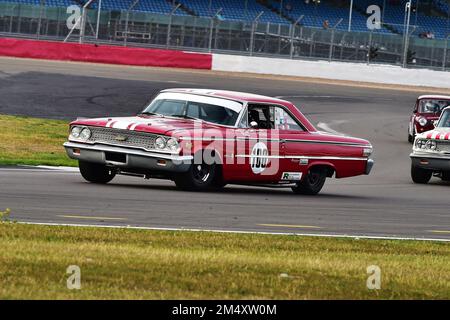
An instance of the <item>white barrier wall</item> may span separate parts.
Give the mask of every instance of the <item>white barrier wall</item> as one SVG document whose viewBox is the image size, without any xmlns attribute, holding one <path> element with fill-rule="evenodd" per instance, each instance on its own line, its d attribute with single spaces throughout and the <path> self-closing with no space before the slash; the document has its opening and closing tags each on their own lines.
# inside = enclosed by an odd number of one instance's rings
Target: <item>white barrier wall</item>
<svg viewBox="0 0 450 320">
<path fill-rule="evenodd" d="M 424 69 L 405 69 L 396 66 L 382 65 L 368 65 L 360 63 L 353 63 L 318 61 L 295 60 L 228 55 L 218 54 L 213 54 L 212 66 L 212 70 L 220 71 L 239 72 L 305 77 L 329 79 L 334 80 L 344 80 L 360 82 L 365 82 L 414 86 L 423 86 L 441 88 L 450 88 L 450 72 L 436 71 Z"/>
</svg>

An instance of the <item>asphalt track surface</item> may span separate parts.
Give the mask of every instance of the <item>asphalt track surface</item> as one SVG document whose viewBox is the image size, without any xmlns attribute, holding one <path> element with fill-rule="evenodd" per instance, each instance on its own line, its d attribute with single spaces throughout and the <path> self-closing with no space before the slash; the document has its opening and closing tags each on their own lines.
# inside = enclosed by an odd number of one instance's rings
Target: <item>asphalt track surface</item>
<svg viewBox="0 0 450 320">
<path fill-rule="evenodd" d="M 270 189 L 230 185 L 219 192 L 199 193 L 178 191 L 170 181 L 140 179 L 120 176 L 107 186 L 86 183 L 77 172 L 9 167 L 0 169 L 0 208 L 11 208 L 13 218 L 25 222 L 174 228 L 332 235 L 377 236 L 416 238 L 450 239 L 450 184 L 434 177 L 429 185 L 414 185 L 410 178 L 410 145 L 406 140 L 408 117 L 418 93 L 413 91 L 365 88 L 290 80 L 251 78 L 245 76 L 216 74 L 209 72 L 40 61 L 1 58 L 0 63 L 0 113 L 69 120 L 77 117 L 118 116 L 135 114 L 158 90 L 172 87 L 199 87 L 246 91 L 273 96 L 280 96 L 295 103 L 312 122 L 328 130 L 334 130 L 370 140 L 375 148 L 374 158 L 376 163 L 371 175 L 345 179 L 329 179 L 319 196 L 301 196 L 293 194 L 289 189 Z"/>
</svg>

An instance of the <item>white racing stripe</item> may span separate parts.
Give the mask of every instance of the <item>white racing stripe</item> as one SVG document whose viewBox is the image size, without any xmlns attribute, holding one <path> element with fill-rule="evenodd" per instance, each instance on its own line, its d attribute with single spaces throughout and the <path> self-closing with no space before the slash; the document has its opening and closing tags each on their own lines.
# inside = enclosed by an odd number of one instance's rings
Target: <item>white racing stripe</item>
<svg viewBox="0 0 450 320">
<path fill-rule="evenodd" d="M 111 125 L 114 121 L 115 120 L 110 120 L 106 123 L 105 127 L 107 127 L 107 128 L 111 126 Z"/>
<path fill-rule="evenodd" d="M 31 222 L 20 221 L 16 223 L 23 224 L 36 225 L 57 226 L 80 227 L 105 228 L 128 229 L 144 230 L 167 231 L 177 231 L 200 232 L 226 233 L 237 234 L 252 234 L 275 235 L 294 236 L 317 237 L 337 238 L 362 239 L 385 240 L 423 241 L 427 241 L 450 242 L 450 239 L 434 238 L 401 237 L 387 236 L 354 235 L 343 234 L 343 235 L 338 234 L 306 233 L 292 233 L 255 231 L 235 230 L 205 229 L 187 228 L 150 227 L 129 226 L 107 225 L 77 224 L 59 223 Z"/>
<path fill-rule="evenodd" d="M 133 123 L 134 122 L 128 121 L 118 120 L 113 123 L 111 127 L 117 129 L 127 129 L 129 125 Z"/>
</svg>

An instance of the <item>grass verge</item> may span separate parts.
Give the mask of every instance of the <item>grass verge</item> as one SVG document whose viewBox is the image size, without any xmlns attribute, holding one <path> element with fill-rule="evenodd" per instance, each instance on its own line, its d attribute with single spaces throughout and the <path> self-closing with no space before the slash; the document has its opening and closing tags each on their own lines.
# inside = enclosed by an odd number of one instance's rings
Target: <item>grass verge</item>
<svg viewBox="0 0 450 320">
<path fill-rule="evenodd" d="M 77 166 L 76 161 L 69 159 L 66 154 L 62 145 L 67 138 L 68 132 L 68 123 L 65 121 L 33 118 L 29 117 L 19 116 L 0 115 L 0 165 L 15 165 L 19 164 L 32 165 Z"/>
<path fill-rule="evenodd" d="M 0 223 L 0 239 L 2 246 L 0 253 L 0 299 L 114 299 L 199 299 L 260 299 L 381 299 L 450 299 L 450 248 L 447 243 L 406 241 L 362 240 L 247 234 L 227 234 L 200 232 L 180 232 L 70 227 L 57 227 Z M 366 270 L 369 265 L 379 265 L 382 273 L 381 290 L 368 290 L 366 286 L 367 276 Z M 78 265 L 81 269 L 81 290 L 68 290 L 66 286 L 67 277 L 66 270 L 69 265 Z"/>
</svg>

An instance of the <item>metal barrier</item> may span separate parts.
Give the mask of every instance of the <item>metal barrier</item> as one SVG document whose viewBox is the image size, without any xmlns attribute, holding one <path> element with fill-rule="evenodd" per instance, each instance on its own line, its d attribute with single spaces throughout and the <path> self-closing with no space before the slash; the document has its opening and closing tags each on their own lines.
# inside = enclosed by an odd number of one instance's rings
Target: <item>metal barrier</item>
<svg viewBox="0 0 450 320">
<path fill-rule="evenodd" d="M 0 33 L 5 36 L 60 40 L 94 42 L 114 44 L 126 46 L 141 46 L 169 48 L 197 51 L 228 53 L 246 55 L 286 57 L 292 59 L 317 59 L 333 61 L 346 61 L 368 63 L 387 63 L 413 68 L 429 68 L 450 71 L 450 39 L 422 39 L 416 34 L 414 25 L 409 29 L 408 35 L 380 33 L 375 30 L 368 32 L 351 32 L 339 30 L 334 25 L 327 29 L 306 27 L 301 24 L 302 16 L 294 24 L 282 24 L 260 23 L 258 17 L 252 21 L 234 21 L 222 20 L 219 12 L 212 13 L 212 17 L 208 18 L 177 14 L 179 7 L 174 3 L 174 9 L 171 14 L 165 15 L 134 11 L 137 0 L 127 10 L 119 11 L 98 10 L 94 8 L 74 6 L 66 7 L 62 5 L 58 7 L 45 6 L 45 0 L 41 0 L 41 6 L 26 5 L 9 2 L 0 2 Z M 403 24 L 398 27 L 403 30 Z"/>
</svg>

